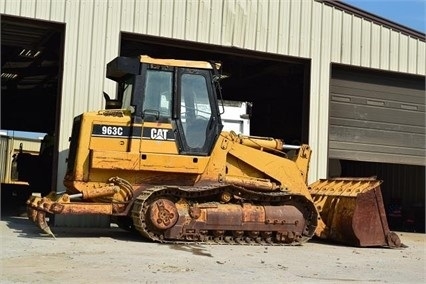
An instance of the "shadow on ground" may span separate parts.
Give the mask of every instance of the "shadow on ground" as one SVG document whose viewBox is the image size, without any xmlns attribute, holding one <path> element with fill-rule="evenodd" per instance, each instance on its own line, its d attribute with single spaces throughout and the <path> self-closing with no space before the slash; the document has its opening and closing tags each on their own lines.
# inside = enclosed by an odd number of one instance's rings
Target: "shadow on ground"
<svg viewBox="0 0 426 284">
<path fill-rule="evenodd" d="M 50 227 L 56 238 L 95 238 L 106 237 L 124 241 L 131 241 L 148 242 L 136 233 L 132 233 L 119 228 L 113 224 L 108 228 L 97 228 L 75 227 Z M 9 214 L 3 215 L 2 213 L 1 219 L 13 232 L 18 234 L 18 237 L 29 238 L 36 238 L 48 240 L 54 238 L 46 234 L 29 219 L 21 214 L 20 216 L 16 216 Z"/>
</svg>

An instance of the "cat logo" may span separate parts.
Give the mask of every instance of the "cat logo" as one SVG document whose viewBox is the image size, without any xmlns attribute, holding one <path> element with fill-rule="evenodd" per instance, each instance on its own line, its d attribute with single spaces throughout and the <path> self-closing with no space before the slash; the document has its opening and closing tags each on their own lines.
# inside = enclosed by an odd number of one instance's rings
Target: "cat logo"
<svg viewBox="0 0 426 284">
<path fill-rule="evenodd" d="M 167 129 L 160 129 L 152 128 L 150 138 L 156 140 L 167 140 L 167 134 L 169 130 Z"/>
</svg>

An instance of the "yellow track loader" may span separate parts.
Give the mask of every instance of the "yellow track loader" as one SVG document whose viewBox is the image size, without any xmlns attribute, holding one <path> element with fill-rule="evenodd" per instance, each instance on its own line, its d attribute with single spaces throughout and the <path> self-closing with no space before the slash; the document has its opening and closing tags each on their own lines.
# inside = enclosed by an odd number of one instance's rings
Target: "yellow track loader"
<svg viewBox="0 0 426 284">
<path fill-rule="evenodd" d="M 226 244 L 292 245 L 302 244 L 314 236 L 354 246 L 372 246 L 399 247 L 401 243 L 397 235 L 389 231 L 380 190 L 380 181 L 373 178 L 348 178 L 319 181 L 311 185 L 306 184 L 311 152 L 309 145 L 286 145 L 282 140 L 266 137 L 245 136 L 222 130 L 223 126 L 221 121 L 220 64 L 211 62 L 153 58 L 143 55 L 138 58 L 118 57 L 107 65 L 107 77 L 118 83 L 118 95 L 112 101 L 106 93 L 107 105 L 105 110 L 84 113 L 74 118 L 64 184 L 67 192 L 54 192 L 42 197 L 32 196 L 28 201 L 28 216 L 45 232 L 54 236 L 46 221 L 46 214 L 101 214 L 110 216 L 121 228 L 138 232 L 147 239 L 163 243 L 185 243 L 190 242 Z M 287 155 L 288 150 L 294 150 L 298 153 L 293 158 Z"/>
</svg>

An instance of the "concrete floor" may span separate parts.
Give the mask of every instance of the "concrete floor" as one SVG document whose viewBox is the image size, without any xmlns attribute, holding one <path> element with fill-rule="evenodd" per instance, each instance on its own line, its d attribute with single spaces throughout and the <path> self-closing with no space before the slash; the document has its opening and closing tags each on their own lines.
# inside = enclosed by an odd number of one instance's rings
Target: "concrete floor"
<svg viewBox="0 0 426 284">
<path fill-rule="evenodd" d="M 3 216 L 0 222 L 1 238 L 1 283 L 157 283 L 307 283 L 375 282 L 384 283 L 426 283 L 426 234 L 397 232 L 403 243 L 409 247 L 401 249 L 373 248 L 358 248 L 322 243 L 312 240 L 301 246 L 278 247 L 209 245 L 170 245 L 145 242 L 140 238 L 116 227 L 97 229 L 52 227 L 57 239 L 40 234 L 39 229 L 25 217 Z"/>
</svg>

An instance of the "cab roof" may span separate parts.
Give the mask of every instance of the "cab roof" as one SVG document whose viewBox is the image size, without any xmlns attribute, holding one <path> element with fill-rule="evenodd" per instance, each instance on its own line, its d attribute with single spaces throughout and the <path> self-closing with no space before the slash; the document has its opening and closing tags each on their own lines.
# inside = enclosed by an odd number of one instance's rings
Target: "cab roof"
<svg viewBox="0 0 426 284">
<path fill-rule="evenodd" d="M 139 56 L 141 64 L 142 63 L 154 64 L 159 65 L 172 66 L 190 68 L 209 69 L 213 69 L 212 64 L 214 64 L 206 61 L 179 60 L 175 59 L 161 59 L 153 58 L 147 55 L 141 55 Z M 217 69 L 221 68 L 219 63 L 214 63 Z"/>
</svg>

